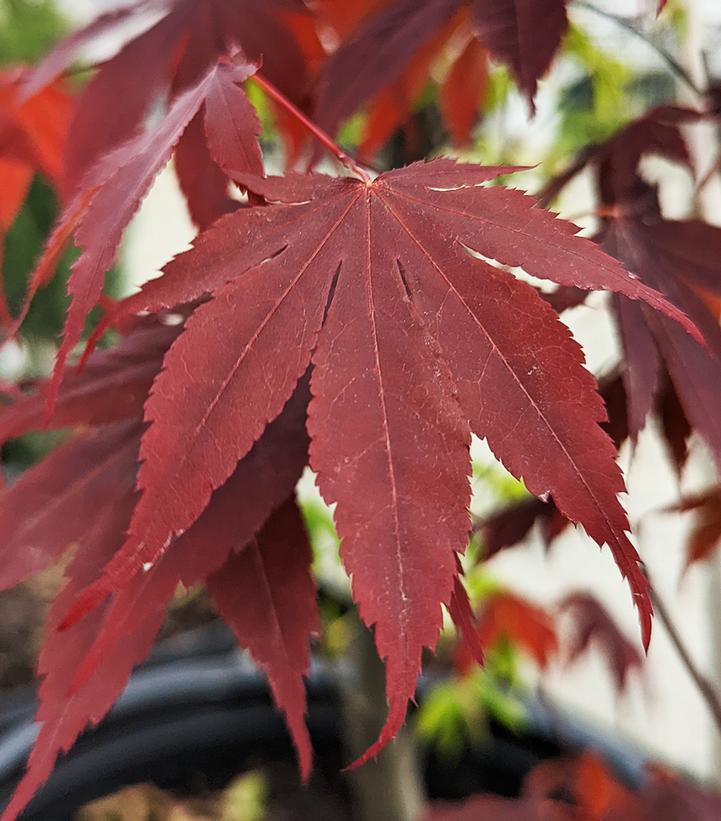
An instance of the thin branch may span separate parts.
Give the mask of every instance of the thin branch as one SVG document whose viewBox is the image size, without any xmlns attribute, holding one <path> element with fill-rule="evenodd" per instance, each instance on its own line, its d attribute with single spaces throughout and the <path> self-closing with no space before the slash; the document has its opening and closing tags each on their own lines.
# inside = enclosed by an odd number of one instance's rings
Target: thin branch
<svg viewBox="0 0 721 821">
<path fill-rule="evenodd" d="M 266 92 L 273 100 L 281 106 L 303 125 L 308 132 L 312 135 L 341 163 L 364 182 L 370 183 L 370 178 L 366 171 L 362 168 L 347 154 L 337 144 L 330 135 L 314 123 L 268 80 L 259 73 L 255 73 L 250 79 Z"/>
<path fill-rule="evenodd" d="M 657 616 L 665 628 L 685 668 L 707 706 L 713 718 L 718 731 L 721 735 L 721 698 L 712 683 L 697 667 L 683 641 L 675 625 L 665 604 L 651 583 L 651 596 Z"/>
<path fill-rule="evenodd" d="M 667 51 L 653 41 L 626 19 L 596 6 L 586 0 L 575 0 L 575 5 L 607 19 L 642 40 L 654 50 L 663 60 L 677 77 L 699 98 L 704 98 L 705 94 L 696 84 L 686 69 Z"/>
</svg>

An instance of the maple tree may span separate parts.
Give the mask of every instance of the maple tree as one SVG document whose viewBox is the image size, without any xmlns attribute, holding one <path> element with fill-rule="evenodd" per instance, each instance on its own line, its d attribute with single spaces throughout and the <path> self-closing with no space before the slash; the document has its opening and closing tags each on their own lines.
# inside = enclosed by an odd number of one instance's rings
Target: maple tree
<svg viewBox="0 0 721 821">
<path fill-rule="evenodd" d="M 35 68 L 8 76 L 0 111 L 0 159 L 13 183 L 0 198 L 0 231 L 14 218 L 36 168 L 56 184 L 63 205 L 15 316 L 5 309 L 5 335 L 18 334 L 35 295 L 51 281 L 66 245 L 79 249 L 68 283 L 69 310 L 52 375 L 12 388 L 0 419 L 0 442 L 45 429 L 70 430 L 67 440 L 0 494 L 0 585 L 7 589 L 72 552 L 65 586 L 53 606 L 41 658 L 40 733 L 25 776 L 2 818 L 14 820 L 88 722 L 100 720 L 151 647 L 176 587 L 204 584 L 221 616 L 267 674 L 275 700 L 285 714 L 305 778 L 312 763 L 303 682 L 318 621 L 310 548 L 293 490 L 308 464 L 335 519 L 354 601 L 386 667 L 387 723 L 356 765 L 376 755 L 402 727 L 426 650 L 436 648 L 445 606 L 458 627 L 465 666 L 505 636 L 523 647 L 544 667 L 560 648 L 552 615 L 506 592 L 475 613 L 463 584 L 461 559 L 472 531 L 483 536 L 486 558 L 521 541 L 540 520 L 548 543 L 572 523 L 609 550 L 631 590 L 645 648 L 649 646 L 653 609 L 650 586 L 630 537 L 616 450 L 627 439 L 635 441 L 652 411 L 660 417 L 679 472 L 684 467 L 689 433 L 698 430 L 721 466 L 721 430 L 716 412 L 721 362 L 716 261 L 721 231 L 700 220 L 668 221 L 639 167 L 651 152 L 691 165 L 682 127 L 706 115 L 669 105 L 653 109 L 599 145 L 588 146 L 534 198 L 518 189 L 524 168 L 437 158 L 377 172 L 365 164 L 409 118 L 440 54 L 451 54 L 439 83 L 438 108 L 455 143 L 467 142 L 489 80 L 489 61 L 505 64 L 530 105 L 568 30 L 566 0 L 430 0 L 426 2 L 259 0 L 140 0 L 101 17 L 60 42 Z M 103 296 L 106 276 L 141 201 L 171 156 L 198 236 L 136 293 L 116 302 Z M 622 364 L 597 387 L 580 347 L 558 315 L 596 290 L 609 291 L 624 351 Z M 641 658 L 597 600 L 579 592 L 558 605 L 577 627 L 567 655 L 572 662 L 594 641 L 604 647 L 619 691 Z M 469 515 L 472 435 L 485 439 L 496 457 L 531 494 L 474 524 Z M 591 166 L 596 176 L 601 224 L 594 243 L 546 207 L 577 175 Z M 292 167 L 305 151 L 314 166 L 324 149 L 344 171 L 336 176 L 309 169 L 265 174 L 257 93 L 271 109 Z M 61 76 L 92 43 L 132 21 L 145 26 L 97 69 L 72 108 Z M 357 160 L 335 142 L 343 121 L 368 108 Z M 68 365 L 99 305 L 105 312 L 76 365 Z M 518 277 L 511 268 L 560 286 L 551 295 Z M 120 336 L 115 347 L 96 347 L 110 328 Z M 546 795 L 523 799 L 545 810 L 555 804 Z M 147 122 L 160 100 L 164 117 Z"/>
</svg>

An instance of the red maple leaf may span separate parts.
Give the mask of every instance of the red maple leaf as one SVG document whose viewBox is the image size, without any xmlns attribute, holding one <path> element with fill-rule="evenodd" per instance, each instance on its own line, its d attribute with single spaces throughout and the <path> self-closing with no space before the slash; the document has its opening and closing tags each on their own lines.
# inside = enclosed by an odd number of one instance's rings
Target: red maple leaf
<svg viewBox="0 0 721 821">
<path fill-rule="evenodd" d="M 593 753 L 587 752 L 574 759 L 562 759 L 545 761 L 534 768 L 524 781 L 523 794 L 530 800 L 541 801 L 552 796 L 564 795 L 575 812 L 572 817 L 582 821 L 613 821 L 623 819 L 627 821 L 639 821 L 646 817 L 643 813 L 642 799 L 617 780 L 604 761 Z"/>
<path fill-rule="evenodd" d="M 88 312 L 96 305 L 101 296 L 106 274 L 114 262 L 124 231 L 156 176 L 167 162 L 180 138 L 196 121 L 204 125 L 206 150 L 216 164 L 216 170 L 234 168 L 257 173 L 263 168 L 257 138 L 260 128 L 255 112 L 239 84 L 255 72 L 255 67 L 238 61 L 221 60 L 174 101 L 159 127 L 138 135 L 101 158 L 83 178 L 83 184 L 63 209 L 30 282 L 27 305 L 37 290 L 51 278 L 60 253 L 71 235 L 81 252 L 71 271 L 67 287 L 71 300 L 55 371 L 56 377 L 51 386 L 49 402 L 52 407 L 68 354 L 80 339 Z M 230 210 L 221 204 L 221 211 Z M 210 208 L 213 203 L 204 198 Z"/>
<path fill-rule="evenodd" d="M 118 549 L 138 498 L 135 489 L 143 403 L 168 347 L 181 330 L 149 316 L 114 349 L 94 353 L 83 372 L 71 375 L 60 390 L 54 425 L 85 428 L 0 494 L 0 525 L 3 530 L 1 588 L 8 588 L 46 567 L 73 545 L 76 553 L 68 569 L 68 583 L 53 605 L 47 639 L 40 658 L 41 686 L 38 719 L 42 727 L 25 776 L 2 819 L 15 818 L 49 774 L 59 752 L 69 748 L 88 722 L 101 719 L 123 688 L 133 668 L 149 652 L 167 604 L 179 583 L 190 586 L 206 581 L 220 611 L 233 628 L 240 642 L 267 672 L 278 705 L 285 710 L 305 775 L 310 770 L 311 748 L 303 720 L 305 705 L 302 677 L 308 666 L 308 637 L 316 627 L 315 590 L 309 575 L 309 553 L 300 519 L 288 499 L 307 460 L 307 438 L 304 427 L 307 403 L 307 380 L 302 383 L 280 416 L 271 424 L 189 530 L 177 538 L 151 571 L 137 575 L 123 591 L 104 604 L 96 619 L 86 620 L 66 631 L 57 629 L 79 591 L 92 582 Z M 4 438 L 44 426 L 43 390 L 21 397 L 2 414 Z M 255 594 L 252 612 L 244 612 L 240 604 L 227 598 L 227 584 L 267 590 L 271 607 L 257 610 Z M 268 643 L 268 618 L 275 628 L 272 642 Z M 283 571 L 278 571 L 278 556 L 284 557 Z"/>
<path fill-rule="evenodd" d="M 703 334 L 705 344 L 689 338 L 659 316 L 649 314 L 621 297 L 614 299 L 613 306 L 624 353 L 623 373 L 629 435 L 634 442 L 652 410 L 659 412 L 675 464 L 682 467 L 686 453 L 685 442 L 691 425 L 706 441 L 721 465 L 721 427 L 716 409 L 721 398 L 721 334 L 716 313 L 716 301 L 721 290 L 716 261 L 721 249 L 721 230 L 700 220 L 667 220 L 662 214 L 656 191 L 641 179 L 639 168 L 640 159 L 649 154 L 659 154 L 688 165 L 689 155 L 679 126 L 703 117 L 697 112 L 667 106 L 655 109 L 628 126 L 606 143 L 585 150 L 575 163 L 548 186 L 544 198 L 551 198 L 588 163 L 594 167 L 602 206 L 603 226 L 597 240 L 643 282 L 660 291 L 690 316 Z"/>
<path fill-rule="evenodd" d="M 1 273 L 5 234 L 14 222 L 25 200 L 34 175 L 39 172 L 54 186 L 58 184 L 62 173 L 64 152 L 73 105 L 72 99 L 63 83 L 56 83 L 29 97 L 22 95 L 22 84 L 28 72 L 23 68 L 18 67 L 0 71 L 0 187 L 0 271 Z M 12 324 L 4 295 L 0 299 L 0 320 L 7 328 Z"/>
<path fill-rule="evenodd" d="M 64 189 L 68 198 L 81 182 L 85 172 L 104 154 L 136 134 L 156 98 L 168 91 L 176 95 L 195 85 L 222 56 L 240 49 L 248 62 L 263 62 L 264 73 L 292 99 L 301 100 L 308 90 L 309 77 L 303 45 L 312 35 L 313 27 L 302 0 L 141 0 L 117 12 L 101 16 L 87 27 L 65 39 L 39 64 L 29 82 L 31 90 L 36 90 L 70 65 L 87 45 L 126 24 L 129 16 L 142 20 L 146 12 L 164 12 L 163 16 L 149 28 L 130 41 L 113 57 L 104 63 L 81 95 L 71 127 L 65 168 Z M 191 198 L 193 216 L 203 219 L 204 204 L 194 184 L 198 169 L 208 165 L 202 141 L 194 140 L 195 129 L 179 142 L 181 155 L 185 160 L 179 170 L 182 185 Z M 217 198 L 222 191 L 221 180 L 214 176 L 203 182 L 203 192 Z"/>
<path fill-rule="evenodd" d="M 376 181 L 311 175 L 261 179 L 235 174 L 241 184 L 276 205 L 243 209 L 220 220 L 138 294 L 121 305 L 119 312 L 158 310 L 212 293 L 214 298 L 197 308 L 166 357 L 145 410 L 151 426 L 143 440 L 138 484 L 143 493 L 130 522 L 128 541 L 68 618 L 72 622 L 112 591 L 120 591 L 143 566 L 153 566 L 175 536 L 191 526 L 271 419 L 277 415 L 312 360 L 314 400 L 310 409 L 311 461 L 326 501 L 338 503 L 336 518 L 361 615 L 374 628 L 379 650 L 388 667 L 389 720 L 372 754 L 397 732 L 414 689 L 423 647 L 434 647 L 441 624 L 440 604 L 449 602 L 457 570 L 454 554 L 464 549 L 469 527 L 467 513 L 470 430 L 486 437 L 499 458 L 538 495 L 550 494 L 566 517 L 582 524 L 599 544 L 607 543 L 633 588 L 647 642 L 651 610 L 646 582 L 626 533 L 628 522 L 616 496 L 624 487 L 611 442 L 598 426 L 605 412 L 577 345 L 536 291 L 502 270 L 473 257 L 467 249 L 578 288 L 608 287 L 681 318 L 679 312 L 562 223 L 519 192 L 481 185 L 504 171 L 440 160 L 381 175 Z M 363 498 L 354 491 L 360 484 L 369 490 Z M 213 343 L 222 326 L 222 345 Z"/>
<path fill-rule="evenodd" d="M 574 630 L 570 640 L 566 646 L 566 654 L 570 664 L 589 649 L 593 642 L 602 650 L 614 677 L 616 689 L 620 692 L 625 689 L 630 672 L 635 668 L 641 669 L 643 661 L 639 652 L 622 633 L 611 616 L 595 597 L 585 593 L 572 593 L 559 604 L 558 609 L 561 614 L 570 614 L 574 621 Z"/>
<path fill-rule="evenodd" d="M 721 542 L 721 488 L 714 486 L 704 492 L 683 498 L 680 503 L 667 508 L 667 512 L 687 513 L 691 511 L 694 515 L 694 522 L 688 537 L 685 565 L 686 569 L 695 562 L 704 560 L 714 553 Z"/>
<path fill-rule="evenodd" d="M 664 368 L 677 396 L 685 417 L 707 442 L 717 461 L 721 465 L 721 431 L 715 410 L 721 397 L 721 333 L 716 319 L 700 295 L 706 289 L 721 294 L 721 282 L 716 273 L 713 261 L 714 248 L 721 250 L 721 230 L 699 221 L 668 221 L 661 216 L 654 193 L 640 185 L 634 213 L 623 212 L 617 219 L 609 220 L 602 237 L 603 247 L 623 262 L 645 282 L 663 292 L 689 315 L 703 332 L 706 345 L 677 334 L 674 328 L 659 317 L 647 315 L 621 298 L 613 304 L 623 346 L 625 367 L 623 373 L 628 401 L 629 434 L 635 439 L 656 404 L 665 381 Z"/>
<path fill-rule="evenodd" d="M 478 617 L 478 632 L 481 645 L 486 651 L 502 640 L 506 640 L 527 653 L 541 668 L 545 668 L 558 649 L 558 641 L 552 616 L 541 608 L 512 593 L 503 591 L 494 595 L 487 601 Z"/>
<path fill-rule="evenodd" d="M 521 89 L 532 103 L 540 77 L 547 71 L 567 29 L 566 0 L 505 0 L 501 3 L 490 0 L 427 0 L 421 4 L 414 0 L 395 0 L 361 21 L 327 62 L 318 79 L 317 121 L 332 133 L 349 116 L 397 82 L 408 82 L 410 65 L 428 77 L 431 64 L 452 33 L 461 27 L 476 44 L 463 49 L 451 69 L 442 96 L 442 107 L 453 136 L 465 140 L 480 102 L 486 76 L 486 55 L 508 66 Z M 417 81 L 400 96 L 400 122 L 423 84 Z M 375 10 L 377 3 L 366 3 Z"/>
</svg>

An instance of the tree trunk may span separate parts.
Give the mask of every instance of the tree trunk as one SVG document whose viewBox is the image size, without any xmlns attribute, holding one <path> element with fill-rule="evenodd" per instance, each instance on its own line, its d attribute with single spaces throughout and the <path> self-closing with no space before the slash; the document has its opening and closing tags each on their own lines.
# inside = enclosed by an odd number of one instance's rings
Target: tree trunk
<svg viewBox="0 0 721 821">
<path fill-rule="evenodd" d="M 404 726 L 395 741 L 383 750 L 377 758 L 349 774 L 360 821 L 417 821 L 424 803 L 424 792 L 418 765 L 414 741 L 408 728 Z M 370 631 L 354 616 L 354 634 L 347 652 L 350 671 L 342 686 L 342 702 L 347 750 L 353 760 L 360 756 L 375 740 L 385 720 L 387 708 L 385 693 L 385 669 L 377 655 Z"/>
</svg>

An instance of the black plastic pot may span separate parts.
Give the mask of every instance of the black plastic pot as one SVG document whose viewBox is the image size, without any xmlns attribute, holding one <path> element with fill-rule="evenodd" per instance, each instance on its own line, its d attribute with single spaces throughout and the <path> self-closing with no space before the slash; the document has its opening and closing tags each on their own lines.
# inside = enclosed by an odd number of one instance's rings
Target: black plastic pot
<svg viewBox="0 0 721 821">
<path fill-rule="evenodd" d="M 135 675 L 112 711 L 98 727 L 85 733 L 68 755 L 59 761 L 53 774 L 22 817 L 23 821 L 71 821 L 76 810 L 87 802 L 131 784 L 149 781 L 164 789 L 187 790 L 220 788 L 241 771 L 270 762 L 295 760 L 281 716 L 273 708 L 264 679 L 242 653 L 238 652 L 228 631 L 219 624 L 166 642 Z M 602 752 L 627 782 L 639 781 L 643 759 L 607 742 L 575 724 L 571 725 L 537 705 L 533 709 L 532 729 L 519 737 L 498 726 L 492 726 L 487 745 L 468 751 L 452 767 L 430 753 L 423 762 L 429 796 L 434 799 L 459 799 L 480 791 L 510 796 L 517 794 L 526 773 L 541 760 L 590 745 Z M 339 668 L 315 665 L 308 682 L 309 724 L 316 754 L 316 784 L 347 801 L 347 787 L 339 771 L 349 760 L 343 749 L 338 698 Z M 0 714 L 0 806 L 6 803 L 21 775 L 36 732 L 32 719 L 35 707 L 33 694 L 24 694 L 7 702 Z"/>
</svg>

